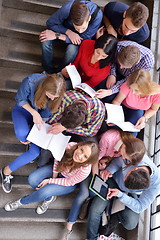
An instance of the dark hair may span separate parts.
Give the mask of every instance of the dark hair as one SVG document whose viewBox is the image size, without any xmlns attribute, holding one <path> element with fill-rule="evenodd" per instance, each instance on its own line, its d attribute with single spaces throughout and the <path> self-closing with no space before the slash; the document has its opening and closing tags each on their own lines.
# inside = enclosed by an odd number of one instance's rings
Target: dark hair
<svg viewBox="0 0 160 240">
<path fill-rule="evenodd" d="M 125 186 L 129 189 L 145 189 L 149 187 L 150 183 L 150 175 L 148 171 L 140 167 L 135 170 L 134 170 L 129 174 L 124 182 Z"/>
<path fill-rule="evenodd" d="M 80 101 L 75 101 L 75 102 L 71 104 L 67 107 L 66 108 L 62 114 L 62 117 L 60 119 L 60 123 L 66 128 L 74 129 L 75 128 L 82 125 L 85 122 L 88 115 L 87 107 L 86 107 L 85 103 L 84 103 Z"/>
<path fill-rule="evenodd" d="M 90 13 L 86 4 L 84 3 L 80 3 L 82 2 L 75 1 L 75 3 L 73 3 L 73 4 L 70 11 L 70 17 L 73 22 L 73 24 L 75 24 L 77 26 L 81 26 L 84 22 L 89 20 Z"/>
<path fill-rule="evenodd" d="M 128 167 L 129 166 L 138 164 L 142 159 L 146 151 L 145 145 L 143 141 L 135 137 L 131 133 L 127 132 L 120 131 L 121 138 L 124 145 L 125 145 L 125 149 L 127 156 L 131 157 L 130 158 L 130 161 L 126 162 L 126 166 Z"/>
<path fill-rule="evenodd" d="M 96 162 L 98 158 L 99 154 L 99 151 L 98 144 L 92 141 L 87 141 L 85 142 L 80 142 L 76 144 L 71 148 L 66 150 L 63 157 L 56 170 L 57 172 L 61 172 L 65 170 L 66 170 L 67 167 L 71 167 L 70 172 L 74 170 L 75 169 L 79 168 L 88 164 L 92 164 Z M 85 162 L 81 163 L 74 162 L 73 157 L 74 151 L 80 146 L 89 146 L 91 149 L 91 154 L 87 160 Z"/>
<path fill-rule="evenodd" d="M 132 4 L 126 11 L 126 15 L 125 17 L 131 18 L 132 23 L 135 27 L 140 28 L 145 24 L 147 20 L 149 15 L 149 11 L 147 7 L 143 4 L 139 2 L 136 2 Z"/>
<path fill-rule="evenodd" d="M 95 43 L 95 49 L 99 48 L 103 49 L 104 53 L 108 55 L 109 56 L 105 59 L 101 59 L 100 62 L 100 68 L 102 68 L 106 66 L 110 63 L 112 63 L 115 59 L 115 55 L 117 48 L 117 40 L 113 35 L 106 33 L 105 33 L 97 39 Z"/>
</svg>

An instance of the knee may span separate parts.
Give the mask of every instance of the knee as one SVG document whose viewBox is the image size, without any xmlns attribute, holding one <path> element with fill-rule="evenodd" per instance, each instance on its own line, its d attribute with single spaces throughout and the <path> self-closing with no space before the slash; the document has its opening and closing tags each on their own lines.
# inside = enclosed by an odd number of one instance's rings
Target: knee
<svg viewBox="0 0 160 240">
<path fill-rule="evenodd" d="M 30 186 L 34 189 L 38 186 L 39 182 L 39 178 L 34 172 L 36 171 L 34 171 L 29 175 L 28 180 L 28 182 Z"/>
<path fill-rule="evenodd" d="M 121 216 L 120 219 L 119 219 L 124 228 L 128 230 L 134 230 L 132 229 L 136 228 L 137 225 L 139 221 L 139 214 L 136 213 L 131 211 L 126 211 L 126 212 L 124 211 Z"/>
<path fill-rule="evenodd" d="M 19 140 L 24 142 L 27 141 L 26 139 L 29 132 L 29 130 L 28 129 L 18 128 L 16 129 L 15 130 L 15 134 L 16 136 Z"/>
<path fill-rule="evenodd" d="M 41 45 L 43 50 L 47 50 L 51 48 L 49 47 L 52 47 L 52 41 L 50 40 L 46 40 L 48 41 L 41 42 Z"/>
</svg>

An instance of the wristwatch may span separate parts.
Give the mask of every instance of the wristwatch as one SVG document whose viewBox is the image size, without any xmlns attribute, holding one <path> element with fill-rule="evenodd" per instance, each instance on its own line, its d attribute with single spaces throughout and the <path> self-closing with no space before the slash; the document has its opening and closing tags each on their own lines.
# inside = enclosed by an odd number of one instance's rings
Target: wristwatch
<svg viewBox="0 0 160 240">
<path fill-rule="evenodd" d="M 60 33 L 55 33 L 56 39 L 59 39 L 60 35 Z"/>
</svg>

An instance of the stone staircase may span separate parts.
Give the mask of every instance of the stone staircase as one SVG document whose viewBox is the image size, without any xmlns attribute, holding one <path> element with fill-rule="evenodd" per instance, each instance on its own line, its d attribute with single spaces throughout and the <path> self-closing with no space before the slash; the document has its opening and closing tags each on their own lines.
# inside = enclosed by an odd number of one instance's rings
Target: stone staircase
<svg viewBox="0 0 160 240">
<path fill-rule="evenodd" d="M 13 124 L 11 118 L 11 112 L 15 103 L 14 98 L 16 92 L 23 78 L 32 73 L 43 71 L 41 64 L 41 49 L 39 39 L 38 40 L 39 34 L 45 27 L 45 23 L 49 16 L 55 12 L 66 0 L 0 0 L 0 170 L 3 166 L 7 165 L 26 150 L 24 145 L 20 144 L 16 138 L 14 133 Z M 27 175 L 37 167 L 36 163 L 31 164 L 31 163 L 21 168 L 14 173 L 13 188 L 12 192 L 9 194 L 4 193 L 0 186 L 0 240 L 60 240 L 59 236 L 64 227 L 71 203 L 75 193 L 70 194 L 65 196 L 61 196 L 57 198 L 56 202 L 52 203 L 48 211 L 41 216 L 36 214 L 34 209 L 38 204 L 31 204 L 21 208 L 13 212 L 5 212 L 3 208 L 8 201 L 17 199 L 22 196 L 28 194 L 32 191 L 27 182 Z M 86 235 L 85 228 L 85 221 L 78 220 L 74 227 L 71 237 L 72 240 L 84 240 Z M 105 5 L 107 1 L 97 0 L 95 2 L 101 6 Z M 62 55 L 60 51 L 55 54 L 58 62 Z"/>
<path fill-rule="evenodd" d="M 1 16 L 0 27 L 0 168 L 8 164 L 25 151 L 25 146 L 19 143 L 15 136 L 11 116 L 12 109 L 15 103 L 14 98 L 16 92 L 23 78 L 32 73 L 37 72 L 42 72 L 43 70 L 41 66 L 41 49 L 39 39 L 38 40 L 39 34 L 45 27 L 45 23 L 49 16 L 57 10 L 65 1 L 35 0 L 2 0 L 0 3 Z M 27 175 L 37 167 L 36 163 L 29 164 L 21 168 L 14 173 L 13 188 L 12 192 L 9 194 L 4 193 L 0 186 L 0 240 L 57 240 L 64 227 L 75 192 L 66 196 L 61 196 L 51 205 L 49 210 L 44 214 L 42 216 L 35 213 L 35 208 L 38 204 L 31 204 L 21 208 L 14 212 L 6 212 L 3 208 L 8 201 L 16 199 L 26 194 L 29 194 L 32 190 L 27 183 Z M 74 228 L 74 232 L 71 239 L 78 240 L 85 239 L 85 226 L 84 221 L 78 221 Z M 59 51 L 57 56 L 60 56 Z"/>
</svg>

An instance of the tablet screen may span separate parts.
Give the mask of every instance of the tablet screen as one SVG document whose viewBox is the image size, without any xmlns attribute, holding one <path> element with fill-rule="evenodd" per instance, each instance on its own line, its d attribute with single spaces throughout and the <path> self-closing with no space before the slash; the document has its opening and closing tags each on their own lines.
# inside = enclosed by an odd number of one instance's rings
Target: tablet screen
<svg viewBox="0 0 160 240">
<path fill-rule="evenodd" d="M 106 200 L 107 195 L 108 191 L 108 184 L 105 183 L 102 178 L 95 174 L 92 178 L 89 188 L 92 191 L 97 195 L 104 200 Z"/>
</svg>

